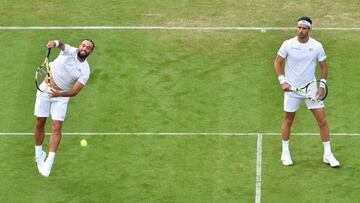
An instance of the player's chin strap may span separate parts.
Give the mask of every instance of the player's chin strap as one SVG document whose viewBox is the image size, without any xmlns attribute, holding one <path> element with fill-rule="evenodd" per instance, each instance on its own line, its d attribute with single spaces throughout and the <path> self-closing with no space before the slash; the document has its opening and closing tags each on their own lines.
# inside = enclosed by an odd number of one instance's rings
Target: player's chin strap
<svg viewBox="0 0 360 203">
<path fill-rule="evenodd" d="M 319 86 L 322 88 L 326 88 L 326 81 L 327 83 L 326 79 L 322 79 L 320 80 L 321 82 Z"/>
</svg>

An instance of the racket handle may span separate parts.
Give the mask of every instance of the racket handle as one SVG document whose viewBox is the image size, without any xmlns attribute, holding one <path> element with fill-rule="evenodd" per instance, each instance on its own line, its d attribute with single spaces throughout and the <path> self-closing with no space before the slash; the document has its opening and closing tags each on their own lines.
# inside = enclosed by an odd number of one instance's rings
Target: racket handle
<svg viewBox="0 0 360 203">
<path fill-rule="evenodd" d="M 49 58 L 51 50 L 51 48 L 48 48 L 46 57 Z"/>
</svg>

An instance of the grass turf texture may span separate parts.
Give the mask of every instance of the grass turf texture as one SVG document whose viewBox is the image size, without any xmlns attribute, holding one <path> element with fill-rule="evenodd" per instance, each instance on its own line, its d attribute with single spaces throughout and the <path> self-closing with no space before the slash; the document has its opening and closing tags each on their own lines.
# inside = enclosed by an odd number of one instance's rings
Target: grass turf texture
<svg viewBox="0 0 360 203">
<path fill-rule="evenodd" d="M 65 137 L 58 153 L 52 173 L 49 178 L 44 178 L 38 173 L 33 161 L 32 140 L 31 136 L 18 136 L 14 137 L 1 137 L 0 160 L 8 160 L 0 163 L 1 170 L 0 175 L 2 182 L 0 187 L 1 197 L 1 202 L 70 202 L 190 202 L 220 202 L 224 201 L 235 202 L 240 200 L 246 202 L 252 201 L 254 194 L 253 185 L 255 173 L 253 169 L 256 161 L 256 137 L 252 136 L 235 137 L 229 136 L 131 136 L 91 136 L 85 137 L 90 144 L 85 148 L 79 146 L 79 137 Z"/>
<path fill-rule="evenodd" d="M 348 0 L 331 2 L 306 0 L 301 2 L 301 6 L 297 1 L 289 1 L 271 0 L 273 1 L 261 0 L 254 1 L 248 0 L 218 0 L 214 1 L 196 0 L 182 0 L 178 1 L 164 0 L 146 1 L 148 0 L 124 1 L 103 0 L 101 1 L 73 1 L 69 0 L 43 1 L 36 0 L 31 2 L 24 0 L 17 1 L 1 0 L 0 17 L 0 25 L 11 26 L 21 25 L 36 26 L 47 26 L 51 25 L 56 26 L 81 25 L 156 25 L 179 26 L 294 26 L 298 17 L 305 15 L 311 16 L 316 26 L 329 27 L 360 27 L 360 15 L 358 11 L 360 8 L 360 4 L 355 0 Z"/>
<path fill-rule="evenodd" d="M 104 32 L 92 31 L 87 34 L 97 40 L 97 50 L 89 60 L 92 66 L 92 77 L 84 91 L 70 101 L 68 117 L 64 125 L 64 132 L 279 132 L 282 116 L 282 95 L 272 68 L 273 57 L 283 39 L 294 36 L 292 31 L 246 32 L 184 32 L 162 31 L 106 31 L 108 38 L 102 38 Z M 3 163 L 2 179 L 5 183 L 1 189 L 5 195 L 3 200 L 46 201 L 53 198 L 57 201 L 85 201 L 103 199 L 111 201 L 121 200 L 138 201 L 168 201 L 172 202 L 193 201 L 252 201 L 254 194 L 256 150 L 256 137 L 170 137 L 152 136 L 88 137 L 89 146 L 83 150 L 79 145 L 80 138 L 65 136 L 57 156 L 53 173 L 46 181 L 37 172 L 32 159 L 33 145 L 31 137 L 20 137 L 2 136 L 2 155 L 13 158 Z M 336 173 L 321 163 L 322 147 L 318 137 L 295 137 L 293 154 L 296 165 L 292 168 L 283 168 L 279 162 L 280 144 L 278 136 L 264 139 L 262 200 L 271 202 L 283 198 L 302 202 L 304 193 L 309 200 L 325 196 L 321 187 L 312 187 L 310 194 L 306 188 L 315 183 L 310 177 L 313 171 L 323 171 L 316 176 L 320 186 L 324 177 L 333 177 L 323 183 L 330 187 L 348 179 L 347 174 L 356 180 L 353 170 L 358 168 L 356 160 L 347 160 L 347 150 L 339 150 L 358 139 L 341 137 L 334 139 L 333 149 L 344 166 Z M 4 57 L 1 78 L 12 85 L 0 92 L 2 99 L 2 117 L 14 115 L 0 124 L 4 132 L 30 132 L 34 123 L 32 114 L 35 90 L 32 76 L 35 68 L 44 56 L 43 42 L 56 36 L 57 32 L 20 31 L 15 33 L 22 40 L 17 43 L 5 39 L 2 44 L 11 49 L 0 54 Z M 360 44 L 355 33 L 347 32 L 326 33 L 318 31 L 315 36 L 323 42 L 328 55 L 330 95 L 327 101 L 328 119 L 332 130 L 336 132 L 360 132 L 356 121 L 360 107 L 348 102 L 343 95 L 356 97 L 358 90 L 354 88 L 342 91 L 348 85 L 343 81 L 350 81 L 350 86 L 355 87 L 358 57 L 348 51 L 352 45 Z M 294 132 L 317 132 L 317 127 L 313 118 L 308 111 L 302 107 L 294 124 Z M 300 193 L 295 189 L 281 195 L 282 179 L 294 175 L 289 186 L 303 188 Z M 75 32 L 63 31 L 60 37 L 72 44 L 78 43 Z M 310 145 L 297 143 L 296 139 L 311 143 L 317 150 L 308 149 L 302 154 L 295 149 Z M 336 194 L 340 200 L 352 198 L 344 193 L 355 186 L 348 185 Z M 12 39 L 13 31 L 1 32 L 1 38 Z M 22 186 L 25 196 L 13 196 Z M 27 51 L 18 52 L 17 59 L 10 55 L 20 49 Z M 13 148 L 20 143 L 26 143 L 21 149 Z M 308 177 L 302 178 L 302 171 L 307 171 Z M 347 58 L 346 64 L 340 59 Z M 16 79 L 22 83 L 13 83 Z M 269 147 L 273 153 L 268 153 Z M 299 185 L 295 179 L 300 179 Z"/>
<path fill-rule="evenodd" d="M 282 94 L 273 71 L 273 60 L 283 40 L 294 36 L 296 31 L 220 31 L 203 32 L 189 31 L 105 31 L 101 30 L 85 31 L 1 31 L 0 78 L 3 87 L 0 92 L 1 116 L 0 128 L 2 132 L 31 132 L 33 128 L 33 110 L 35 89 L 33 79 L 35 69 L 44 58 L 46 41 L 57 38 L 76 46 L 81 38 L 93 38 L 97 45 L 95 53 L 89 58 L 92 75 L 86 88 L 76 97 L 71 99 L 64 128 L 66 132 L 279 132 L 282 118 Z M 121 202 L 254 202 L 255 187 L 256 137 L 186 136 L 93 136 L 85 137 L 90 143 L 85 149 L 79 146 L 80 137 L 64 136 L 52 174 L 47 180 L 40 176 L 33 161 L 33 141 L 31 136 L 0 136 L 0 158 L 1 202 L 96 202 L 100 201 Z M 308 15 L 313 19 L 315 27 L 359 27 L 359 3 L 350 0 L 340 2 L 312 1 L 297 2 L 269 1 L 154 1 L 131 1 L 127 2 L 101 1 L 101 6 L 89 2 L 57 1 L 48 2 L 36 1 L 1 1 L 0 26 L 69 25 L 154 25 L 177 26 L 293 26 L 299 16 Z M 343 166 L 339 169 L 332 170 L 321 162 L 322 146 L 318 136 L 293 136 L 291 147 L 295 166 L 287 168 L 280 165 L 280 137 L 263 137 L 262 202 L 357 202 L 359 158 L 356 146 L 360 141 L 358 137 L 333 137 L 333 150 Z M 359 76 L 357 49 L 360 42 L 357 31 L 315 31 L 311 35 L 323 43 L 328 56 L 330 94 L 326 101 L 328 121 L 332 132 L 360 132 L 358 121 L 360 109 L 356 102 L 359 98 L 358 82 Z M 313 116 L 303 107 L 297 115 L 293 128 L 293 132 L 318 132 Z"/>
<path fill-rule="evenodd" d="M 278 137 L 271 136 L 263 138 L 262 187 L 262 202 L 325 202 L 357 202 L 357 194 L 352 192 L 359 189 L 359 184 L 357 184 L 359 177 L 357 173 L 359 166 L 356 160 L 360 158 L 358 153 L 354 153 L 354 143 L 359 143 L 360 138 L 348 136 L 332 138 L 332 148 L 341 162 L 341 167 L 336 169 L 330 167 L 322 162 L 322 158 L 323 148 L 319 136 L 293 136 L 290 147 L 292 158 L 295 166 L 287 167 L 282 166 L 279 162 L 281 150 Z"/>
<path fill-rule="evenodd" d="M 106 31 L 107 38 L 103 38 L 103 31 L 90 31 L 86 34 L 97 41 L 97 48 L 90 60 L 92 75 L 84 91 L 70 101 L 69 110 L 64 126 L 64 131 L 73 132 L 259 132 L 279 132 L 282 116 L 282 94 L 272 67 L 275 54 L 283 39 L 294 36 L 292 31 L 269 31 L 265 33 L 251 31 L 205 32 L 181 31 Z M 79 44 L 74 31 L 62 31 L 60 35 L 53 31 L 2 31 L 0 36 L 5 39 L 1 44 L 8 48 L 1 51 L 3 58 L 0 80 L 9 85 L 0 92 L 1 103 L 4 108 L 0 113 L 1 117 L 12 116 L 0 123 L 3 132 L 29 132 L 33 125 L 33 109 L 35 89 L 33 83 L 34 70 L 43 59 L 44 53 L 44 42 L 57 36 L 72 44 Z M 328 119 L 333 132 L 360 132 L 356 119 L 359 115 L 359 106 L 349 100 L 360 96 L 356 83 L 359 73 L 356 65 L 360 62 L 353 47 L 359 46 L 360 40 L 356 37 L 358 32 L 334 32 L 318 31 L 313 35 L 323 42 L 328 55 L 330 93 L 326 102 Z M 302 108 L 294 125 L 294 132 L 317 132 L 317 127 L 313 118 L 308 111 Z M 16 43 L 11 39 L 15 32 L 20 40 Z M 54 50 L 52 58 L 57 54 Z"/>
</svg>

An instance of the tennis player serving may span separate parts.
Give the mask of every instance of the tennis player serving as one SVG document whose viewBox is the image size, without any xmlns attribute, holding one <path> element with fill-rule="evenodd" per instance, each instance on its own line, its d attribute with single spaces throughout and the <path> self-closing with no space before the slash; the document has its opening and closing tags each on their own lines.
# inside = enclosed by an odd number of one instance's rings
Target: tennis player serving
<svg viewBox="0 0 360 203">
<path fill-rule="evenodd" d="M 320 134 L 324 147 L 323 162 L 330 165 L 332 167 L 339 167 L 340 163 L 335 158 L 331 150 L 328 124 L 325 115 L 325 109 L 324 102 L 320 99 L 319 101 L 315 101 L 297 92 L 291 90 L 304 88 L 312 81 L 316 81 L 315 72 L 317 63 L 319 63 L 321 87 L 323 90 L 326 86 L 327 72 L 326 55 L 321 43 L 310 37 L 309 34 L 312 28 L 312 20 L 307 17 L 299 17 L 297 24 L 297 36 L 288 40 L 284 41 L 279 50 L 275 59 L 274 68 L 284 93 L 284 106 L 285 116 L 282 125 L 282 151 L 281 158 L 282 164 L 287 166 L 294 165 L 290 155 L 289 146 L 289 142 L 291 127 L 297 110 L 302 102 L 305 101 L 307 108 L 311 111 L 315 118 L 320 129 Z M 317 97 L 326 97 L 320 88 L 316 91 Z M 283 60 L 285 63 L 285 75 L 283 74 L 282 67 Z"/>
<path fill-rule="evenodd" d="M 86 59 L 91 54 L 95 47 L 94 41 L 87 39 L 81 42 L 79 48 L 76 48 L 64 43 L 59 40 L 52 40 L 47 43 L 47 48 L 52 48 L 56 47 L 61 50 L 59 55 L 54 61 L 49 63 L 50 69 L 50 86 L 43 92 L 37 91 L 34 111 L 34 115 L 36 116 L 34 132 L 35 150 L 35 160 L 40 174 L 46 177 L 49 176 L 52 168 L 56 152 L 61 140 L 62 134 L 62 124 L 65 118 L 68 103 L 70 98 L 78 94 L 86 84 L 90 75 L 90 70 L 89 65 Z M 45 134 L 45 125 L 47 118 L 51 115 L 52 120 L 51 133 L 49 144 L 49 152 L 47 158 L 45 152 L 42 148 Z"/>
</svg>

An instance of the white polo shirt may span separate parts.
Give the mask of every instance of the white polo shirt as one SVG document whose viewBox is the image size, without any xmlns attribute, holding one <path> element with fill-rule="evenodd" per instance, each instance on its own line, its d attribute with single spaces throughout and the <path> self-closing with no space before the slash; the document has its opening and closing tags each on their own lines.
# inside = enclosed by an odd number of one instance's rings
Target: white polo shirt
<svg viewBox="0 0 360 203">
<path fill-rule="evenodd" d="M 64 51 L 61 51 L 58 57 L 54 61 L 50 63 L 52 77 L 57 86 L 63 90 L 66 91 L 72 88 L 76 81 L 78 81 L 85 85 L 86 85 L 90 75 L 90 69 L 87 60 L 80 62 L 77 58 L 78 49 L 65 44 L 65 48 Z"/>
<path fill-rule="evenodd" d="M 317 63 L 326 60 L 326 55 L 321 43 L 310 37 L 307 43 L 302 43 L 298 41 L 297 37 L 284 41 L 277 54 L 285 59 L 285 77 L 287 82 L 292 86 L 297 88 L 301 88 L 305 86 L 309 82 L 315 79 L 315 70 Z"/>
</svg>

